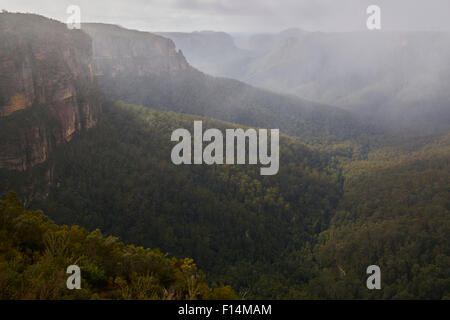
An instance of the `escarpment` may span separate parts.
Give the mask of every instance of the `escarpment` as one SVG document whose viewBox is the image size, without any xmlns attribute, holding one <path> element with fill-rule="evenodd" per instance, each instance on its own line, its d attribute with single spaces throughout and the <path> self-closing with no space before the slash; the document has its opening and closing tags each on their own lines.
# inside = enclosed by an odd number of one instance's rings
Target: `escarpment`
<svg viewBox="0 0 450 320">
<path fill-rule="evenodd" d="M 92 66 L 92 47 L 90 37 L 79 30 L 70 30 L 62 23 L 36 15 L 28 14 L 0 13 L 0 168 L 24 170 L 46 160 L 55 146 L 71 140 L 74 135 L 95 125 L 98 120 L 100 109 Z"/>
<path fill-rule="evenodd" d="M 96 23 L 88 23 L 82 25 L 82 30 L 87 33 L 93 38 L 94 66 L 95 75 L 109 77 L 127 76 L 128 75 L 137 77 L 142 76 L 165 76 L 169 74 L 175 74 L 190 67 L 181 51 L 177 51 L 175 45 L 172 40 L 151 33 L 125 29 L 120 26 Z"/>
</svg>

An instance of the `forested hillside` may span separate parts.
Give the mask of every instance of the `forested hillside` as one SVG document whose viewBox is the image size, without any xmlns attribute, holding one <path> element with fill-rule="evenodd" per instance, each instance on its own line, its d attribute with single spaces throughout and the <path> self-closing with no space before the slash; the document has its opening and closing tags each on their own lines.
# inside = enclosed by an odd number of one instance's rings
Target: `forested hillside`
<svg viewBox="0 0 450 320">
<path fill-rule="evenodd" d="M 56 222 L 84 225 L 89 229 L 99 228 L 125 241 L 160 249 L 177 257 L 191 256 L 207 274 L 212 286 L 230 284 L 244 298 L 443 298 L 448 296 L 449 245 L 448 238 L 449 189 L 448 180 L 448 136 L 426 137 L 408 143 L 392 141 L 390 147 L 381 147 L 360 155 L 346 154 L 332 148 L 326 151 L 302 144 L 293 138 L 281 136 L 280 171 L 276 176 L 260 176 L 258 166 L 175 166 L 170 161 L 171 144 L 167 142 L 173 129 L 180 127 L 189 128 L 197 117 L 153 110 L 119 103 L 109 102 L 103 106 L 104 113 L 98 126 L 61 149 L 49 163 L 53 171 L 47 198 L 29 199 L 31 206 L 44 209 Z M 383 269 L 383 292 L 369 292 L 365 286 L 365 267 L 376 263 Z M 38 167 L 13 182 L 8 188 L 32 185 L 46 169 Z M 204 127 L 228 128 L 233 125 L 203 117 Z"/>
<path fill-rule="evenodd" d="M 444 126 L 447 130 L 450 120 L 448 83 L 450 79 L 450 70 L 448 62 L 450 55 L 450 32 L 423 32 L 419 31 L 401 32 L 302 32 L 293 30 L 292 32 L 269 35 L 254 35 L 248 40 L 257 44 L 252 49 L 257 53 L 254 58 L 248 59 L 245 64 L 238 62 L 235 66 L 228 64 L 226 69 L 237 79 L 256 86 L 281 92 L 293 94 L 301 98 L 343 108 L 370 117 L 371 120 L 378 119 L 395 127 L 401 125 L 407 127 L 412 125 L 425 127 L 430 126 Z M 226 62 L 217 57 L 215 62 L 219 65 Z"/>
<path fill-rule="evenodd" d="M 104 237 L 98 229 L 91 232 L 78 226 L 56 225 L 40 211 L 31 211 L 23 208 L 20 200 L 14 192 L 10 192 L 5 199 L 0 201 L 0 299 L 232 299 L 237 297 L 229 287 L 223 287 L 212 290 L 207 284 L 204 275 L 189 258 L 181 259 L 169 258 L 159 251 L 132 245 L 126 245 L 113 237 Z M 66 286 L 66 280 L 70 274 L 66 274 L 66 267 L 76 263 L 82 270 L 81 290 L 69 290 Z"/>
<path fill-rule="evenodd" d="M 170 159 L 170 152 L 174 143 L 170 143 L 171 132 L 178 127 L 190 128 L 197 117 L 157 111 L 121 104 L 109 103 L 103 106 L 104 112 L 99 125 L 61 149 L 49 163 L 53 177 L 48 197 L 43 201 L 31 200 L 33 207 L 42 209 L 57 222 L 79 224 L 90 229 L 99 228 L 126 241 L 151 247 L 158 247 L 172 255 L 193 257 L 202 269 L 206 271 L 214 284 L 231 284 L 234 288 L 248 290 L 252 297 L 283 297 L 296 280 L 292 279 L 291 271 L 286 268 L 288 255 L 313 239 L 315 234 L 325 229 L 340 196 L 339 173 L 329 156 L 285 136 L 281 136 L 280 171 L 276 176 L 261 176 L 256 165 L 222 166 L 175 166 Z M 33 183 L 42 168 L 36 168 L 15 185 L 11 184 L 8 188 L 16 189 Z M 204 118 L 204 127 L 229 128 L 235 125 Z"/>
<path fill-rule="evenodd" d="M 316 295 L 325 298 L 368 298 L 368 292 L 364 285 L 366 277 L 365 270 L 371 264 L 379 265 L 382 270 L 383 290 L 373 296 L 377 298 L 390 299 L 450 299 L 450 145 L 449 134 L 440 136 L 424 137 L 420 139 L 412 139 L 408 142 L 394 143 L 370 152 L 367 160 L 349 162 L 343 165 L 344 187 L 344 195 L 327 231 L 320 234 L 315 254 L 320 270 L 318 276 L 310 283 L 310 287 Z"/>
<path fill-rule="evenodd" d="M 232 77 L 232 74 L 228 73 L 230 64 L 235 68 L 239 63 L 244 64 L 253 54 L 252 52 L 238 48 L 234 43 L 233 38 L 228 34 L 224 32 L 204 31 L 187 33 L 183 32 L 159 32 L 158 34 L 174 41 L 176 47 L 182 51 L 184 55 L 191 65 L 201 71 L 214 76 L 219 76 Z"/>
</svg>

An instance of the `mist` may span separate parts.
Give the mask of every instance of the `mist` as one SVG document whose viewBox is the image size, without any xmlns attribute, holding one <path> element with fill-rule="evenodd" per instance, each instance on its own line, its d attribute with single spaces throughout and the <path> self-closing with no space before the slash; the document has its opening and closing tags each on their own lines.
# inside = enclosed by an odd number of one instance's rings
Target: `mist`
<svg viewBox="0 0 450 320">
<path fill-rule="evenodd" d="M 450 10 L 450 2 L 445 0 L 342 0 L 338 1 L 334 0 L 249 0 L 245 1 L 235 0 L 152 0 L 110 1 L 64 0 L 56 2 L 49 0 L 37 1 L 25 0 L 1 0 L 0 8 L 13 12 L 25 12 L 41 14 L 64 22 L 67 18 L 66 8 L 70 5 L 78 5 L 81 9 L 81 22 L 100 22 L 118 24 L 128 28 L 150 31 L 179 31 L 186 32 L 198 30 L 209 30 L 231 32 L 278 32 L 284 29 L 294 27 L 314 31 L 352 31 L 365 29 L 367 5 L 378 4 L 382 10 L 382 26 L 384 30 L 450 30 L 450 20 L 447 15 Z"/>
</svg>

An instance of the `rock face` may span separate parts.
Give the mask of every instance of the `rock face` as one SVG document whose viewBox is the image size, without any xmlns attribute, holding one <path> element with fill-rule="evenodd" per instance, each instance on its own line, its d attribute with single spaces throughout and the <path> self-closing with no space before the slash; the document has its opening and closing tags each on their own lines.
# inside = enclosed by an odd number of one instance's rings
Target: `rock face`
<svg viewBox="0 0 450 320">
<path fill-rule="evenodd" d="M 23 170 L 45 161 L 54 147 L 59 144 L 70 141 L 75 134 L 96 124 L 100 110 L 92 67 L 92 49 L 90 37 L 79 30 L 70 30 L 62 23 L 36 15 L 24 14 L 2 13 L 0 19 L 0 168 Z"/>
<path fill-rule="evenodd" d="M 159 76 L 165 76 L 168 74 L 188 69 L 189 65 L 186 60 L 181 51 L 176 51 L 175 44 L 171 40 L 151 33 L 125 29 L 115 25 L 95 23 L 91 24 L 82 24 L 82 30 L 90 35 L 94 40 L 93 44 L 94 60 L 94 71 L 97 76 L 113 77 L 131 75 L 135 77 L 152 75 Z"/>
<path fill-rule="evenodd" d="M 250 57 L 250 52 L 237 48 L 232 38 L 229 34 L 222 32 L 203 31 L 199 32 L 186 33 L 178 32 L 162 32 L 157 34 L 173 40 L 177 48 L 181 49 L 189 62 L 192 66 L 208 74 L 215 76 L 234 77 L 233 70 L 230 70 L 230 66 L 235 66 L 246 62 Z"/>
</svg>

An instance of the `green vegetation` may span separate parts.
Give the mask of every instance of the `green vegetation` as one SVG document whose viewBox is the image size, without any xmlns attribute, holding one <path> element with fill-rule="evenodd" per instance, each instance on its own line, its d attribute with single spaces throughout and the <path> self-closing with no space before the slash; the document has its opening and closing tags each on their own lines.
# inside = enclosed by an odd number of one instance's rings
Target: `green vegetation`
<svg viewBox="0 0 450 320">
<path fill-rule="evenodd" d="M 161 37 L 106 25 L 94 26 L 92 34 L 97 54 L 93 68 L 104 96 L 144 105 L 140 107 L 106 100 L 98 123 L 92 129 L 76 131 L 68 144 L 57 133 L 71 128 L 62 125 L 69 115 L 48 100 L 0 119 L 0 160 L 4 168 L 0 171 L 0 211 L 0 298 L 19 299 L 145 299 L 189 299 L 240 298 L 397 299 L 405 298 L 450 299 L 450 138 L 445 104 L 439 104 L 438 122 L 433 122 L 424 112 L 424 127 L 403 128 L 400 124 L 393 130 L 365 122 L 350 112 L 254 88 L 238 81 L 210 77 L 190 67 L 169 41 Z M 174 165 L 171 161 L 171 132 L 178 128 L 192 129 L 194 120 L 203 120 L 203 129 L 214 128 L 223 129 L 247 126 L 280 129 L 280 170 L 276 176 L 260 176 L 260 165 Z M 33 77 L 41 77 L 59 86 L 57 75 L 74 61 L 55 58 L 79 47 L 86 69 L 91 57 L 90 39 L 81 31 L 70 31 L 75 38 L 62 36 L 69 32 L 64 25 L 55 21 L 40 29 L 46 19 L 35 15 L 1 14 L 0 50 L 9 62 L 22 65 L 28 54 L 42 51 L 28 48 L 45 48 L 45 59 L 31 64 Z M 97 98 L 97 89 L 80 79 L 73 81 L 79 105 L 91 106 Z M 77 263 L 82 269 L 82 291 L 65 289 L 66 267 Z M 366 286 L 366 267 L 374 264 L 381 267 L 381 290 L 369 291 Z M 11 81 L 0 75 L 0 104 L 9 103 Z M 79 119 L 98 116 L 80 108 Z M 48 219 L 74 227 L 58 226 Z M 21 202 L 14 193 L 8 190 L 19 191 Z M 39 76 L 38 67 L 46 71 Z M 97 228 L 109 236 L 104 238 Z"/>
<path fill-rule="evenodd" d="M 124 242 L 158 248 L 178 258 L 193 257 L 207 276 L 209 285 L 216 288 L 228 283 L 244 298 L 388 298 L 449 298 L 450 247 L 449 238 L 449 135 L 401 139 L 390 136 L 374 139 L 371 147 L 352 140 L 341 144 L 316 147 L 303 144 L 297 139 L 282 135 L 280 141 L 280 172 L 274 176 L 259 176 L 259 166 L 174 166 L 170 160 L 170 134 L 176 127 L 191 128 L 194 120 L 203 120 L 204 127 L 230 128 L 236 125 L 206 118 L 160 111 L 119 103 L 109 102 L 104 105 L 102 119 L 96 127 L 76 137 L 71 143 L 57 149 L 49 161 L 24 173 L 0 170 L 0 178 L 5 181 L 4 188 L 20 190 L 29 206 L 42 209 L 56 222 L 81 225 L 91 230 L 101 228 L 106 234 L 120 237 Z M 380 265 L 382 272 L 382 291 L 369 291 L 366 287 L 366 267 L 372 264 Z"/>
<path fill-rule="evenodd" d="M 78 226 L 56 225 L 40 211 L 30 211 L 23 208 L 15 192 L 10 192 L 4 200 L 0 200 L 0 299 L 233 299 L 237 297 L 229 287 L 222 287 L 213 290 L 208 287 L 203 274 L 189 258 L 182 259 L 168 258 L 158 250 L 152 250 L 132 245 L 126 245 L 113 237 L 104 238 L 99 230 L 89 232 Z M 77 264 L 82 269 L 82 288 L 78 290 L 69 290 L 66 286 L 66 280 L 69 275 L 65 273 L 67 266 Z"/>
<path fill-rule="evenodd" d="M 250 165 L 228 166 L 175 166 L 170 159 L 171 148 L 170 135 L 175 128 L 192 128 L 194 119 L 203 119 L 204 128 L 213 127 L 221 129 L 230 128 L 237 125 L 204 118 L 151 110 L 145 108 L 122 104 L 109 103 L 104 105 L 102 119 L 97 126 L 56 151 L 48 163 L 30 170 L 19 184 L 12 183 L 7 187 L 30 195 L 22 182 L 27 179 L 34 188 L 49 187 L 34 194 L 48 193 L 48 197 L 28 200 L 33 207 L 41 209 L 58 223 L 78 224 L 92 230 L 98 228 L 111 235 L 118 236 L 128 243 L 160 248 L 171 255 L 193 257 L 206 274 L 214 287 L 228 283 L 248 297 L 263 297 L 282 298 L 295 288 L 295 283 L 302 284 L 306 279 L 298 270 L 298 265 L 293 264 L 287 268 L 289 256 L 314 238 L 317 233 L 325 229 L 340 197 L 339 174 L 327 154 L 306 146 L 295 139 L 284 136 L 280 138 L 281 171 L 275 176 L 260 176 L 259 166 Z M 40 174 L 45 174 L 47 165 L 52 171 L 49 183 L 33 183 Z M 15 181 L 9 176 L 6 181 Z"/>
<path fill-rule="evenodd" d="M 321 271 L 312 282 L 316 295 L 325 298 L 366 298 L 370 297 L 388 299 L 435 299 L 450 298 L 450 172 L 449 168 L 450 150 L 450 134 L 432 138 L 418 139 L 414 142 L 377 149 L 367 155 L 369 160 L 350 162 L 344 165 L 345 193 L 327 231 L 321 233 L 316 250 L 316 257 Z M 383 290 L 369 294 L 365 286 L 365 269 L 372 264 L 378 264 L 382 271 Z"/>
</svg>

